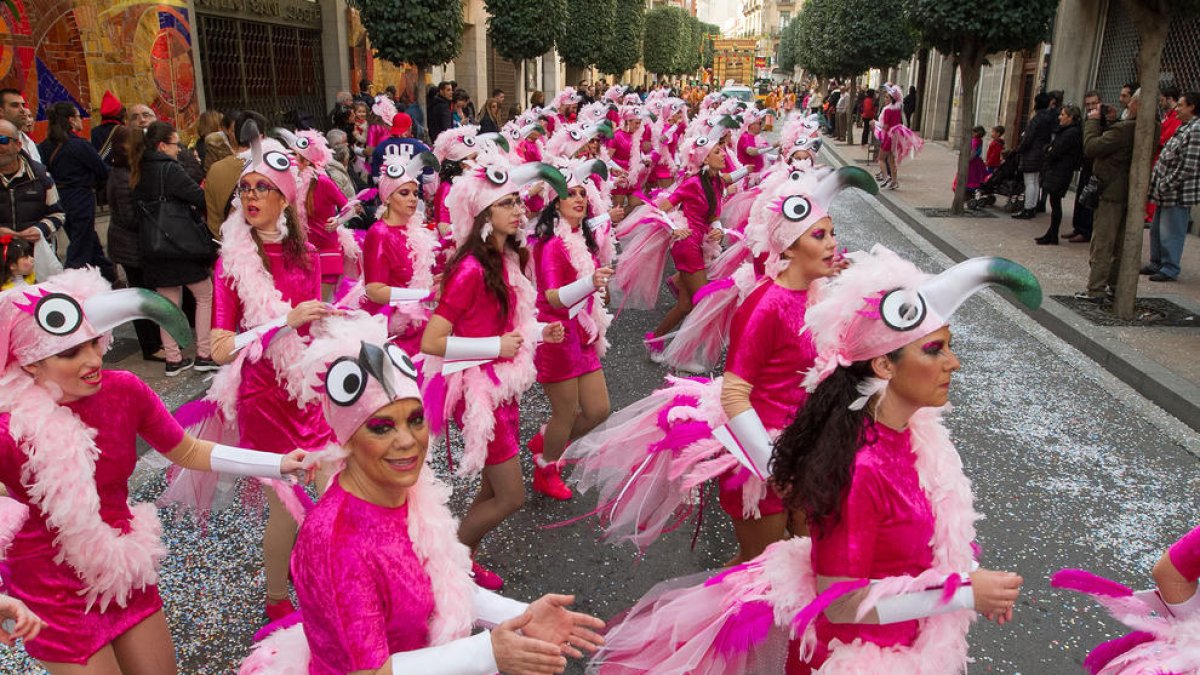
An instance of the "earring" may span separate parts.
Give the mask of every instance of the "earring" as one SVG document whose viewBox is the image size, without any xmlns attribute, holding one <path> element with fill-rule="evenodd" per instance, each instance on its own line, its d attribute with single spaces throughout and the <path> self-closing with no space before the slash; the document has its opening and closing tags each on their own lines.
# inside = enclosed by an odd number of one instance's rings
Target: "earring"
<svg viewBox="0 0 1200 675">
<path fill-rule="evenodd" d="M 481 229 L 480 236 L 482 241 L 486 243 L 492 234 L 493 232 L 493 226 L 490 220 L 485 222 Z"/>
</svg>

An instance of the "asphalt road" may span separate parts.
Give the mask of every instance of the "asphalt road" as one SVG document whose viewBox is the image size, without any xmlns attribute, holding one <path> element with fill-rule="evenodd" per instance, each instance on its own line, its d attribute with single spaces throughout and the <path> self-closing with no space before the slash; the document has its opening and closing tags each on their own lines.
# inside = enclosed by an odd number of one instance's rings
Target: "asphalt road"
<svg viewBox="0 0 1200 675">
<path fill-rule="evenodd" d="M 1048 588 L 1048 575 L 1064 566 L 1086 567 L 1139 588 L 1149 586 L 1149 569 L 1163 549 L 1197 522 L 1200 506 L 1197 452 L 1200 438 L 987 291 L 964 305 L 952 322 L 955 349 L 964 365 L 952 388 L 948 424 L 974 484 L 977 509 L 987 517 L 977 525 L 987 567 L 1021 572 L 1027 582 L 1012 624 L 1000 628 L 980 620 L 971 631 L 972 673 L 1058 674 L 1083 672 L 1079 665 L 1090 646 L 1117 635 L 1119 627 L 1086 600 Z M 577 593 L 579 609 L 607 618 L 624 609 L 658 581 L 716 567 L 734 551 L 729 523 L 711 499 L 694 548 L 691 529 L 676 530 L 644 555 L 597 542 L 592 522 L 545 530 L 546 526 L 589 512 L 595 501 L 586 497 L 562 504 L 531 493 L 527 506 L 485 541 L 479 555 L 507 580 L 506 594 L 525 600 L 547 592 Z M 213 519 L 206 531 L 164 509 L 162 513 L 171 554 L 165 562 L 161 587 L 183 673 L 230 673 L 249 650 L 252 633 L 261 625 L 262 587 L 259 520 L 226 514 Z M 613 326 L 606 370 L 614 410 L 634 402 L 660 384 L 666 369 L 648 362 L 640 340 L 669 304 L 664 293 L 657 312 L 626 311 Z M 932 272 L 945 268 L 947 261 L 874 206 L 872 198 L 858 193 L 840 195 L 832 210 L 841 244 L 856 250 L 880 242 Z M 548 415 L 548 403 L 536 386 L 522 401 L 522 439 L 527 440 Z M 0 652 L 0 673 L 42 672 L 19 651 Z M 161 480 L 148 480 L 134 491 L 137 500 L 153 500 L 161 491 Z M 474 492 L 474 486 L 455 480 L 457 508 Z M 445 476 L 442 456 L 434 463 Z"/>
</svg>

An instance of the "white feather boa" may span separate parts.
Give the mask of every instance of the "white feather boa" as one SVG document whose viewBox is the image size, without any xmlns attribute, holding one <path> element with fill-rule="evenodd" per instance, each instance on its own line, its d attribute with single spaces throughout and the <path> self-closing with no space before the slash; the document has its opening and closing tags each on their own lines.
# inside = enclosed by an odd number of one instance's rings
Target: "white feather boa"
<svg viewBox="0 0 1200 675">
<path fill-rule="evenodd" d="M 596 268 L 594 259 L 588 248 L 581 228 L 572 228 L 563 218 L 557 218 L 553 233 L 562 241 L 571 263 L 577 274 L 577 278 L 594 276 Z M 603 359 L 609 346 L 606 334 L 612 320 L 612 316 L 598 296 L 594 294 L 584 301 L 588 304 L 587 310 L 579 312 L 576 317 L 588 337 L 587 344 L 596 344 L 597 355 Z"/>
<path fill-rule="evenodd" d="M 129 533 L 124 533 L 104 522 L 99 513 L 100 503 L 95 481 L 95 462 L 101 452 L 95 443 L 96 430 L 88 427 L 72 410 L 58 404 L 55 395 L 14 364 L 0 378 L 0 412 L 10 413 L 9 430 L 14 442 L 28 456 L 21 477 L 33 504 L 44 514 L 48 527 L 57 532 L 55 562 L 69 564 L 85 585 L 88 611 L 98 602 L 101 613 L 114 601 L 124 608 L 132 591 L 157 584 L 159 563 L 168 552 L 161 540 L 162 529 L 155 508 L 151 503 L 131 506 L 132 516 Z"/>
<path fill-rule="evenodd" d="M 523 274 L 516 252 L 505 250 L 504 263 L 508 283 L 513 290 L 517 301 L 514 310 L 514 325 L 516 330 L 522 333 L 524 339 L 515 356 L 509 360 L 500 360 L 445 376 L 446 386 L 444 416 L 448 421 L 459 401 L 463 401 L 465 406 L 463 425 L 464 449 L 457 472 L 462 476 L 471 476 L 480 473 L 485 465 L 488 444 L 495 438 L 495 410 L 506 403 L 519 401 L 520 397 L 535 381 L 536 371 L 533 358 L 538 336 L 535 305 L 536 291 L 532 282 Z M 425 378 L 440 376 L 444 358 L 426 354 L 424 361 Z"/>
</svg>

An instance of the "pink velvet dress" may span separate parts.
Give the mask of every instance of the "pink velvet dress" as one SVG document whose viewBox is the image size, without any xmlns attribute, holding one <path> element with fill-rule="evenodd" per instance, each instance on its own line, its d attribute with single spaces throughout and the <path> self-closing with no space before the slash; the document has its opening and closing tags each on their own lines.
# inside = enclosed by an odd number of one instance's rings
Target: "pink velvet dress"
<svg viewBox="0 0 1200 675">
<path fill-rule="evenodd" d="M 58 532 L 50 530 L 40 509 L 32 504 L 21 475 L 28 456 L 11 439 L 8 413 L 0 415 L 0 479 L 13 499 L 30 506 L 29 517 L 15 538 L 1 569 L 6 592 L 23 601 L 47 624 L 36 640 L 24 643 L 29 656 L 43 661 L 82 664 L 100 649 L 163 607 L 156 585 L 132 591 L 124 609 L 113 602 L 101 613 L 97 605 L 85 612 L 84 584 L 67 562 L 53 562 L 59 548 L 54 542 Z M 102 521 L 114 528 L 128 533 L 132 516 L 129 503 L 128 481 L 137 462 L 136 440 L 139 435 L 160 453 L 169 452 L 182 441 L 184 433 L 157 395 L 131 372 L 104 371 L 102 387 L 96 394 L 64 405 L 97 433 L 95 441 L 100 453 L 95 462 L 95 480 Z"/>
<path fill-rule="evenodd" d="M 329 177 L 322 174 L 317 179 L 312 189 L 311 200 L 311 208 L 307 208 L 307 231 L 309 243 L 316 247 L 320 262 L 320 271 L 323 283 L 335 283 L 343 273 L 343 255 L 337 231 L 328 231 L 325 226 L 329 219 L 337 215 L 347 202 L 347 198 Z"/>
<path fill-rule="evenodd" d="M 655 163 L 650 176 L 653 181 L 670 180 L 675 178 L 666 158 L 660 155 L 658 149 L 652 154 Z M 677 153 L 679 144 L 686 126 L 682 121 L 674 126 L 664 128 L 664 134 L 667 138 L 665 145 L 668 153 L 673 156 Z"/>
<path fill-rule="evenodd" d="M 669 197 L 670 203 L 680 208 L 692 232 L 689 236 L 672 244 L 670 250 L 676 269 L 682 272 L 693 273 L 703 271 L 706 267 L 703 250 L 703 243 L 710 229 L 710 225 L 720 212 L 723 201 L 724 187 L 723 181 L 719 175 L 713 175 L 707 179 L 712 183 L 712 191 L 715 202 L 711 218 L 709 214 L 709 207 L 702 181 L 706 179 L 700 174 L 689 176 Z"/>
<path fill-rule="evenodd" d="M 933 566 L 932 541 L 935 525 L 932 507 L 920 483 L 909 431 L 895 431 L 883 425 L 868 422 L 867 441 L 857 452 L 851 482 L 842 503 L 840 521 L 831 527 L 815 527 L 811 560 L 817 576 L 877 579 L 901 575 L 916 576 Z M 918 636 L 919 622 L 915 620 L 884 625 L 830 623 L 822 613 L 816 620 L 818 643 L 812 666 L 817 668 L 829 655 L 829 642 L 835 639 L 847 644 L 857 639 L 883 646 L 912 645 Z M 810 672 L 807 665 L 792 663 L 788 673 L 799 674 Z"/>
<path fill-rule="evenodd" d="M 790 423 L 808 396 L 801 382 L 815 360 L 816 352 L 809 332 L 802 332 L 808 299 L 807 290 L 791 290 L 768 280 L 752 291 L 735 312 L 731 325 L 725 369 L 751 384 L 750 403 L 768 431 L 782 430 Z M 728 474 L 720 480 L 719 498 L 722 508 L 734 519 L 743 519 L 742 486 Z M 783 502 L 773 488 L 768 487 L 767 495 L 758 504 L 763 517 L 784 511 Z M 731 482 L 738 485 L 737 489 L 728 486 Z"/>
<path fill-rule="evenodd" d="M 508 282 L 507 271 L 502 267 L 502 274 L 508 289 L 508 315 L 504 316 L 500 303 L 485 286 L 483 266 L 473 255 L 468 255 L 448 274 L 438 306 L 433 313 L 452 323 L 452 335 L 462 337 L 494 337 L 513 331 L 517 298 Z M 495 408 L 495 431 L 493 440 L 488 444 L 487 465 L 500 464 L 516 456 L 519 450 L 519 398 Z M 465 403 L 460 400 L 453 412 L 456 423 L 462 428 Z"/>
<path fill-rule="evenodd" d="M 560 238 L 554 235 L 536 241 L 533 250 L 538 288 L 536 304 L 538 321 L 546 323 L 561 322 L 564 327 L 565 336 L 561 344 L 543 343 L 538 346 L 535 355 L 538 383 L 552 383 L 565 381 L 599 370 L 601 366 L 596 343 L 586 344 L 588 337 L 577 318 L 570 318 L 568 308 L 555 308 L 546 298 L 546 291 L 560 288 L 577 280 L 581 275 L 572 265 L 566 247 Z M 585 305 L 581 312 L 586 312 L 597 299 L 594 295 L 584 301 Z M 593 254 L 593 261 L 599 266 Z"/>
<path fill-rule="evenodd" d="M 622 128 L 615 132 L 609 147 L 611 159 L 627 173 L 630 169 L 630 163 L 634 139 L 632 134 Z M 611 192 L 615 195 L 631 195 L 638 187 L 634 185 L 625 185 L 623 186 L 615 186 Z"/>
<path fill-rule="evenodd" d="M 903 124 L 903 117 L 902 108 L 898 103 L 884 107 L 881 116 L 881 144 L 880 149 L 885 152 L 893 150 L 893 139 L 890 129 Z"/>
<path fill-rule="evenodd" d="M 435 608 L 432 584 L 413 548 L 408 531 L 408 504 L 393 509 L 366 502 L 346 492 L 335 479 L 300 528 L 291 560 L 291 570 L 304 620 L 304 630 L 311 652 L 310 675 L 337 675 L 382 667 L 391 654 L 429 647 L 429 622 Z"/>
<path fill-rule="evenodd" d="M 364 283 L 379 283 L 394 287 L 408 287 L 413 277 L 413 265 L 405 226 L 392 227 L 380 219 L 368 231 L 362 248 L 364 260 Z M 393 342 L 402 348 L 410 357 L 420 353 L 420 345 L 425 323 L 411 323 L 404 332 L 393 337 Z M 391 307 L 368 300 L 364 300 L 364 309 L 373 314 L 390 313 Z"/>
<path fill-rule="evenodd" d="M 317 402 L 301 408 L 289 397 L 285 387 L 279 383 L 273 363 L 266 356 L 255 362 L 247 361 L 243 364 L 236 408 L 241 446 L 257 450 L 285 454 L 295 449 L 320 449 L 335 439 Z M 270 264 L 270 273 L 284 300 L 294 307 L 303 301 L 321 299 L 320 272 L 316 263 L 316 250 L 311 244 L 307 245 L 310 269 L 286 263 L 281 244 L 268 242 L 262 246 Z M 218 259 L 216 266 L 212 328 L 237 333 L 253 327 L 242 324 L 242 306 L 231 279 L 223 273 L 222 260 Z M 306 327 L 301 327 L 300 334 L 306 333 Z"/>
<path fill-rule="evenodd" d="M 749 168 L 752 173 L 756 173 L 762 170 L 764 165 L 764 159 L 762 155 L 751 155 L 746 151 L 750 148 L 760 147 L 757 136 L 745 131 L 738 139 L 737 148 L 737 158 L 742 165 Z"/>
</svg>

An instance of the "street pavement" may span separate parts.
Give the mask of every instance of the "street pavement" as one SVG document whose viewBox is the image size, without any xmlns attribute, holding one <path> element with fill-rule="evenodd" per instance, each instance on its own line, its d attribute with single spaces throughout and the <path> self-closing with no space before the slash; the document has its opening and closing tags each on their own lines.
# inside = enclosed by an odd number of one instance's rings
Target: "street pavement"
<svg viewBox="0 0 1200 675">
<path fill-rule="evenodd" d="M 984 566 L 1022 573 L 1026 584 L 1011 625 L 1000 627 L 979 620 L 971 630 L 972 673 L 1043 675 L 1083 672 L 1079 664 L 1091 646 L 1120 634 L 1120 627 L 1085 599 L 1048 588 L 1048 576 L 1061 567 L 1085 567 L 1140 589 L 1151 585 L 1149 570 L 1162 551 L 1195 523 L 1200 504 L 1199 437 L 988 290 L 969 301 L 953 318 L 953 347 L 964 364 L 953 385 L 947 422 L 974 486 Z M 484 541 L 479 558 L 507 580 L 505 594 L 527 600 L 546 592 L 576 593 L 578 608 L 606 619 L 629 606 L 658 581 L 717 567 L 735 551 L 729 522 L 710 498 L 698 534 L 687 526 L 667 536 L 639 559 L 633 550 L 599 543 L 591 520 L 547 530 L 548 526 L 588 513 L 596 504 L 587 494 L 564 504 L 531 493 L 525 508 Z M 261 521 L 238 513 L 219 514 L 203 529 L 167 508 L 161 511 L 171 555 L 165 561 L 161 587 L 183 673 L 230 673 L 250 648 L 252 634 L 262 624 Z M 838 198 L 831 209 L 840 243 L 853 250 L 883 243 L 932 273 L 950 262 L 869 196 L 850 190 Z M 625 311 L 612 326 L 606 372 L 614 411 L 637 400 L 661 384 L 665 369 L 648 361 L 640 340 L 670 303 L 664 292 L 656 312 Z M 526 441 L 549 415 L 549 405 L 536 385 L 522 402 L 522 440 Z M 40 672 L 19 650 L 0 653 L 0 673 Z M 154 500 L 163 488 L 160 476 L 144 470 L 133 494 L 136 500 Z M 454 479 L 456 509 L 459 514 L 474 490 L 473 482 Z M 174 398 L 203 384 L 198 373 L 178 377 Z M 439 474 L 446 476 L 444 452 L 432 460 Z M 527 453 L 522 454 L 527 476 L 531 474 Z M 582 673 L 577 662 L 567 672 Z"/>
</svg>

